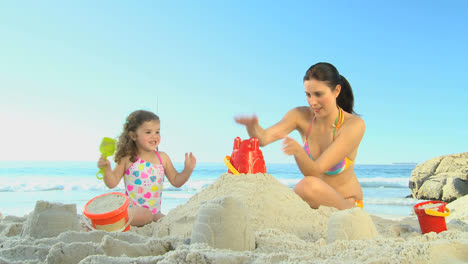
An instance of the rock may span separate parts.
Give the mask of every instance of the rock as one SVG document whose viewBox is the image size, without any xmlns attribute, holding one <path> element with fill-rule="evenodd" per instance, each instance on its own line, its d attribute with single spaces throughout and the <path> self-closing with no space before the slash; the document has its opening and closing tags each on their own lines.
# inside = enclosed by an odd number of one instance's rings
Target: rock
<svg viewBox="0 0 468 264">
<path fill-rule="evenodd" d="M 76 211 L 76 204 L 49 203 L 49 202 L 40 200 L 36 202 L 35 210 L 28 216 L 28 218 L 24 224 L 21 236 L 24 237 L 32 237 L 39 238 L 54 237 L 63 232 L 68 231 L 79 231 L 80 227 Z"/>
<path fill-rule="evenodd" d="M 463 153 L 436 157 L 416 166 L 412 172 L 409 183 L 413 198 L 419 199 L 438 200 L 446 202 L 450 202 L 455 200 L 458 198 L 468 194 L 468 152 Z"/>
<path fill-rule="evenodd" d="M 442 200 L 445 201 L 453 201 L 460 197 L 464 196 L 464 195 L 468 194 L 468 181 L 460 179 L 461 178 L 455 178 L 451 177 L 453 178 L 448 178 L 442 190 L 443 195 L 442 196 Z"/>
<path fill-rule="evenodd" d="M 426 199 L 430 200 L 433 199 L 437 200 L 441 200 L 442 196 L 442 190 L 446 182 L 446 179 L 442 179 L 436 178 L 433 179 L 429 178 L 429 180 L 425 181 L 422 185 L 418 193 L 419 197 L 417 198 L 422 199 Z"/>
<path fill-rule="evenodd" d="M 197 217 L 194 223 L 191 239 L 191 243 L 205 243 L 214 248 L 229 249 L 239 251 L 255 250 L 255 236 L 250 226 L 250 221 L 246 208 L 241 202 L 230 196 L 225 196 L 219 198 L 207 201 L 201 205 L 198 211 Z"/>
<path fill-rule="evenodd" d="M 340 211 L 333 213 L 330 217 L 328 227 L 328 243 L 331 243 L 337 240 L 352 240 L 369 239 L 373 238 L 379 234 L 369 214 L 360 208 L 356 207 L 349 209 Z"/>
</svg>

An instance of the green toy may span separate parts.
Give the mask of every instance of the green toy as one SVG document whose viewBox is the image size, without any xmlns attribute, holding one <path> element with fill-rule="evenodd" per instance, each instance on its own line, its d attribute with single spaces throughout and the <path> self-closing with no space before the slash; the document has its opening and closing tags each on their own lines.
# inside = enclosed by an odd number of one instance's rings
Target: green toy
<svg viewBox="0 0 468 264">
<path fill-rule="evenodd" d="M 108 157 L 114 155 L 116 142 L 114 139 L 106 137 L 104 137 L 101 142 L 99 149 L 105 160 Z M 103 167 L 98 171 L 96 175 L 97 179 L 103 179 L 104 175 L 104 170 L 105 168 Z M 102 174 L 102 177 L 99 176 L 99 174 Z"/>
</svg>

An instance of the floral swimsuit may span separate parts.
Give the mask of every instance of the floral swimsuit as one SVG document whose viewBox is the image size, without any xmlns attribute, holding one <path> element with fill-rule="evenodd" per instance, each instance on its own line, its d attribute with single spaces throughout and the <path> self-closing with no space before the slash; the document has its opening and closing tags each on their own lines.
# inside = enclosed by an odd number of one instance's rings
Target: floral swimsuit
<svg viewBox="0 0 468 264">
<path fill-rule="evenodd" d="M 140 159 L 137 155 L 137 161 L 133 163 L 125 173 L 124 178 L 126 193 L 130 200 L 130 205 L 142 207 L 149 209 L 153 215 L 161 211 L 161 197 L 163 188 L 164 176 L 164 168 L 159 154 L 156 150 L 155 152 L 161 164 L 153 164 Z"/>
</svg>

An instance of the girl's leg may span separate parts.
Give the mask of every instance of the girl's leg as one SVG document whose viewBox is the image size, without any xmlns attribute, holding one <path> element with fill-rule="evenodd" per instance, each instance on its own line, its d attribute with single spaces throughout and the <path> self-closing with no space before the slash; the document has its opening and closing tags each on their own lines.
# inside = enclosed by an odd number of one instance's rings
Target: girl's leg
<svg viewBox="0 0 468 264">
<path fill-rule="evenodd" d="M 164 214 L 160 213 L 155 213 L 157 214 L 153 214 L 152 217 L 152 221 L 156 222 L 157 221 L 161 218 L 165 216 Z"/>
<path fill-rule="evenodd" d="M 142 226 L 149 223 L 153 221 L 153 217 L 151 212 L 147 208 L 135 206 L 129 208 L 129 213 L 134 215 L 133 216 L 131 223 L 132 226 Z"/>
<path fill-rule="evenodd" d="M 296 194 L 297 194 L 313 208 L 316 209 L 321 205 L 332 207 L 342 210 L 354 207 L 354 202 L 350 200 L 345 199 L 330 186 L 321 179 L 317 177 L 311 176 L 307 176 L 295 185 L 294 190 Z"/>
</svg>

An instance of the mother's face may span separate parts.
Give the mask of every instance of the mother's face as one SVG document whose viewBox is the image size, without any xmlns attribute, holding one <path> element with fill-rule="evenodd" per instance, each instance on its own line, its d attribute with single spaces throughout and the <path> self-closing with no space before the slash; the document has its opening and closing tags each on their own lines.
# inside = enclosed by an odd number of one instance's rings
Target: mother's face
<svg viewBox="0 0 468 264">
<path fill-rule="evenodd" d="M 314 79 L 304 81 L 304 87 L 307 101 L 310 106 L 316 115 L 324 112 L 328 112 L 331 109 L 336 109 L 336 99 L 341 89 L 340 85 L 337 86 L 334 91 L 323 81 L 319 81 Z"/>
</svg>

